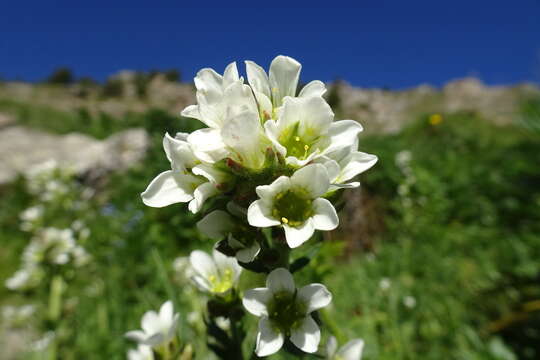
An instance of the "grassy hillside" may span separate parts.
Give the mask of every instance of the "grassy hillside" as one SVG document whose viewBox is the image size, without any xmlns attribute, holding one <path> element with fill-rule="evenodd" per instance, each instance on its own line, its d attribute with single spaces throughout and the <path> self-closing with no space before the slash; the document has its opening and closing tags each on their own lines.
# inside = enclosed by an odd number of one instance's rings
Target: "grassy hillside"
<svg viewBox="0 0 540 360">
<path fill-rule="evenodd" d="M 497 127 L 473 113 L 425 114 L 397 135 L 373 135 L 361 138 L 361 149 L 379 156 L 379 164 L 362 178 L 361 201 L 350 193 L 347 209 L 366 211 L 360 204 L 372 203 L 365 227 L 306 243 L 304 250 L 318 255 L 302 275 L 300 282 L 324 280 L 334 295 L 334 306 L 319 315 L 341 342 L 353 337 L 365 338 L 365 359 L 479 359 L 486 360 L 537 359 L 540 355 L 540 177 L 538 165 L 540 138 L 536 130 L 540 112 L 539 102 L 532 101 L 523 106 L 523 120 L 511 126 Z M 156 210 L 142 205 L 139 194 L 153 177 L 168 166 L 160 145 L 163 132 L 190 131 L 200 126 L 196 122 L 171 116 L 158 110 L 115 118 L 68 112 L 12 101 L 0 101 L 0 111 L 14 114 L 22 124 L 60 133 L 79 131 L 101 138 L 126 127 L 144 126 L 154 141 L 144 162 L 126 173 L 114 175 L 92 195 L 83 179 L 61 174 L 54 175 L 69 184 L 69 191 L 49 202 L 40 198 L 23 178 L 0 190 L 0 282 L 4 282 L 20 265 L 20 254 L 32 235 L 21 229 L 20 213 L 32 206 L 44 204 L 43 225 L 65 227 L 81 219 L 90 232 L 83 244 L 92 257 L 87 267 L 69 275 L 62 299 L 67 310 L 56 324 L 55 342 L 46 351 L 28 352 L 29 346 L 14 349 L 18 358 L 44 358 L 53 351 L 62 359 L 123 359 L 130 344 L 122 334 L 138 327 L 141 315 L 149 309 L 154 309 L 167 299 L 172 299 L 181 313 L 180 339 L 194 346 L 196 358 L 206 359 L 203 322 L 188 313 L 204 306 L 205 299 L 195 292 L 173 265 L 174 258 L 187 255 L 192 248 L 211 248 L 212 242 L 193 229 L 198 217 L 190 214 L 182 204 Z M 21 323 L 3 321 L 4 333 L 35 341 L 52 329 L 48 286 L 19 295 L 0 287 L 0 306 L 34 304 L 38 315 Z M 260 278 L 243 276 L 243 285 L 256 284 Z M 246 329 L 253 329 L 256 320 L 252 318 Z"/>
</svg>

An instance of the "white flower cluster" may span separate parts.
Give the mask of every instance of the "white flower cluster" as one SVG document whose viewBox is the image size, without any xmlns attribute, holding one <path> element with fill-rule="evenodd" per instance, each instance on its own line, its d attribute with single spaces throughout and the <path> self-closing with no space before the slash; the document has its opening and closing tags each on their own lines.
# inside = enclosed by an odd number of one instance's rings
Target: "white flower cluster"
<svg viewBox="0 0 540 360">
<path fill-rule="evenodd" d="M 257 356 L 266 356 L 277 352 L 287 340 L 306 353 L 317 352 L 321 336 L 319 326 L 310 314 L 328 305 L 333 297 L 323 284 L 310 284 L 298 289 L 288 268 L 288 252 L 309 240 L 317 230 L 330 231 L 338 227 L 339 221 L 333 202 L 339 190 L 358 187 L 355 177 L 377 163 L 377 156 L 358 151 L 358 135 L 364 129 L 354 120 L 335 121 L 332 109 L 323 97 L 327 89 L 321 81 L 312 81 L 298 91 L 301 64 L 289 57 L 277 56 L 272 62 L 268 73 L 253 61 L 246 61 L 247 84 L 240 75 L 234 62 L 228 65 L 222 76 L 211 69 L 201 69 L 195 78 L 197 104 L 189 106 L 182 111 L 183 116 L 198 119 L 208 127 L 190 133 L 164 134 L 163 147 L 171 168 L 156 176 L 141 195 L 143 202 L 150 207 L 163 207 L 177 203 L 188 203 L 190 212 L 197 213 L 206 208 L 208 212 L 197 225 L 199 230 L 208 237 L 218 241 L 211 256 L 201 251 L 191 252 L 188 267 L 185 259 L 176 262 L 175 266 L 184 270 L 200 290 L 213 295 L 242 294 L 237 285 L 241 268 L 268 273 L 266 287 L 249 290 L 243 293 L 242 303 L 246 310 L 260 318 L 256 349 Z M 333 350 L 329 357 L 350 359 L 361 353 L 361 345 L 357 341 L 342 351 Z M 270 227 L 273 231 L 261 231 Z"/>
<path fill-rule="evenodd" d="M 189 202 L 189 209 L 194 213 L 199 212 L 207 199 L 219 194 L 228 195 L 242 215 L 252 227 L 265 227 L 278 226 L 284 228 L 287 242 L 291 248 L 299 246 L 310 238 L 316 230 L 331 230 L 339 226 L 335 208 L 324 196 L 338 189 L 360 186 L 352 179 L 375 164 L 378 157 L 358 151 L 358 136 L 363 127 L 354 120 L 334 121 L 334 113 L 322 96 L 326 90 L 321 81 L 311 81 L 297 93 L 301 65 L 291 57 L 279 56 L 272 61 L 268 74 L 254 62 L 246 61 L 247 85 L 239 74 L 235 63 L 230 63 L 222 76 L 211 69 L 200 70 L 195 78 L 197 105 L 189 105 L 181 115 L 198 119 L 208 126 L 190 134 L 178 133 L 173 137 L 166 133 L 162 144 L 172 168 L 157 176 L 142 194 L 143 203 L 153 207 L 162 207 L 181 202 Z M 208 231 L 220 236 L 226 231 L 230 234 L 229 241 L 236 250 L 246 249 L 240 256 L 243 261 L 252 259 L 258 250 L 254 242 L 235 236 L 235 229 L 220 224 L 229 222 L 222 213 L 202 223 L 214 227 Z"/>
<path fill-rule="evenodd" d="M 60 229 L 51 227 L 39 230 L 24 250 L 22 257 L 22 267 L 13 276 L 6 280 L 6 287 L 12 290 L 24 290 L 36 287 L 46 274 L 45 266 L 59 266 L 70 264 L 75 267 L 79 267 L 85 265 L 89 260 L 90 256 L 82 246 L 78 245 L 71 229 Z"/>
<path fill-rule="evenodd" d="M 54 160 L 50 160 L 30 169 L 30 170 L 24 174 L 27 182 L 27 187 L 30 193 L 38 197 L 42 201 L 47 202 L 52 201 L 70 192 L 70 185 L 64 180 L 72 176 L 72 172 L 68 169 L 60 167 Z"/>
</svg>

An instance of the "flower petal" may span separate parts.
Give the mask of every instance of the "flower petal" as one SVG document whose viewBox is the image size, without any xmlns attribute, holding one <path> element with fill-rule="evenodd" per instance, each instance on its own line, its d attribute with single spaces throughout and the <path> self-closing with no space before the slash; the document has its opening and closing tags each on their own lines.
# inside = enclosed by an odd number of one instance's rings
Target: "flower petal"
<svg viewBox="0 0 540 360">
<path fill-rule="evenodd" d="M 267 288 L 256 288 L 245 291 L 242 301 L 243 305 L 247 311 L 254 315 L 259 317 L 264 316 L 268 316 L 267 303 L 272 299 L 272 295 L 271 291 Z"/>
<path fill-rule="evenodd" d="M 325 150 L 324 152 L 327 153 L 335 151 L 344 147 L 350 147 L 355 145 L 357 141 L 358 134 L 364 130 L 361 125 L 357 122 L 353 120 L 340 120 L 332 123 L 329 129 L 328 134 L 330 142 L 329 146 Z"/>
<path fill-rule="evenodd" d="M 275 219 L 271 216 L 271 209 L 261 200 L 256 200 L 249 206 L 247 215 L 248 221 L 251 226 L 260 227 L 267 227 L 279 225 L 281 222 Z"/>
<path fill-rule="evenodd" d="M 304 286 L 298 290 L 298 298 L 302 300 L 306 304 L 307 308 L 307 313 L 310 313 L 321 308 L 325 307 L 331 303 L 332 297 L 331 293 L 327 289 L 323 284 L 313 283 L 308 285 Z"/>
<path fill-rule="evenodd" d="M 219 129 L 203 128 L 195 131 L 188 136 L 188 141 L 192 146 L 193 151 L 196 157 L 203 161 L 210 163 L 214 163 L 228 156 L 228 152 L 225 145 L 222 140 Z"/>
<path fill-rule="evenodd" d="M 200 120 L 201 119 L 201 115 L 199 110 L 199 106 L 197 105 L 190 105 L 181 111 L 181 116 L 185 117 L 192 118 Z"/>
<path fill-rule="evenodd" d="M 223 91 L 222 83 L 224 78 L 212 69 L 208 68 L 204 68 L 199 71 L 194 79 L 195 85 L 199 93 L 203 94 L 205 98 L 208 103 L 214 103 L 220 101 L 222 97 Z"/>
<path fill-rule="evenodd" d="M 243 249 L 241 249 L 236 252 L 236 256 L 237 260 L 241 262 L 246 263 L 252 262 L 259 253 L 261 249 L 260 245 L 255 241 L 251 246 Z"/>
<path fill-rule="evenodd" d="M 201 163 L 193 167 L 190 171 L 195 175 L 202 176 L 209 180 L 213 184 L 218 184 L 225 183 L 228 179 L 228 175 L 224 172 L 214 167 L 213 165 L 205 163 Z"/>
<path fill-rule="evenodd" d="M 250 111 L 245 111 L 227 120 L 221 131 L 222 140 L 237 156 L 241 163 L 245 166 L 252 169 L 260 169 L 264 164 L 266 158 L 265 154 L 266 148 L 271 144 L 265 136 L 259 118 L 258 114 Z"/>
<path fill-rule="evenodd" d="M 206 199 L 219 193 L 219 190 L 213 185 L 209 181 L 198 186 L 195 190 L 193 195 L 194 199 L 189 202 L 188 209 L 194 214 L 198 212 L 202 207 Z"/>
<path fill-rule="evenodd" d="M 275 353 L 280 350 L 283 345 L 284 341 L 283 334 L 274 330 L 268 318 L 264 317 L 259 321 L 259 326 L 256 343 L 256 351 L 257 356 L 262 357 L 270 355 Z"/>
<path fill-rule="evenodd" d="M 185 141 L 180 140 L 176 138 L 171 137 L 167 132 L 163 139 L 163 145 L 166 155 L 168 159 L 171 163 L 174 170 L 179 170 L 184 171 L 186 167 L 190 168 L 194 166 L 198 160 L 193 153 L 189 144 Z"/>
<path fill-rule="evenodd" d="M 269 185 L 262 185 L 256 187 L 256 193 L 260 198 L 265 200 L 272 201 L 275 196 L 290 189 L 291 184 L 289 178 L 285 176 L 281 176 L 275 180 Z"/>
<path fill-rule="evenodd" d="M 314 80 L 305 85 L 300 92 L 298 96 L 299 97 L 308 97 L 315 96 L 322 97 L 326 92 L 326 88 L 324 83 L 318 80 Z"/>
<path fill-rule="evenodd" d="M 290 178 L 291 185 L 306 190 L 313 199 L 319 197 L 327 192 L 330 185 L 327 169 L 321 164 L 310 164 L 296 171 Z"/>
<path fill-rule="evenodd" d="M 191 266 L 194 271 L 201 275 L 206 279 L 213 275 L 213 276 L 217 276 L 218 272 L 216 265 L 212 257 L 205 252 L 199 250 L 195 250 L 189 255 Z"/>
<path fill-rule="evenodd" d="M 369 169 L 376 164 L 378 160 L 377 156 L 361 152 L 355 151 L 350 154 L 350 160 L 341 171 L 341 173 L 337 180 L 340 182 L 344 182 L 349 180 L 353 178 L 357 175 Z"/>
<path fill-rule="evenodd" d="M 353 339 L 345 344 L 344 346 L 339 349 L 336 355 L 341 359 L 346 360 L 360 360 L 361 358 L 364 346 L 364 341 L 361 339 Z"/>
<path fill-rule="evenodd" d="M 274 100 L 273 102 L 275 107 L 281 106 L 283 98 L 288 95 L 292 97 L 296 95 L 296 90 L 302 65 L 294 59 L 290 57 L 280 55 L 275 58 L 270 65 L 269 76 L 269 80 L 270 86 Z"/>
<path fill-rule="evenodd" d="M 326 346 L 326 358 L 329 359 L 334 359 L 334 355 L 336 354 L 337 348 L 337 341 L 335 336 L 330 336 L 327 341 Z"/>
<path fill-rule="evenodd" d="M 232 218 L 227 212 L 220 210 L 215 210 L 207 215 L 201 220 L 197 224 L 198 230 L 206 236 L 214 240 L 219 240 L 226 236 L 234 227 L 234 223 Z"/>
<path fill-rule="evenodd" d="M 161 327 L 161 323 L 160 318 L 157 312 L 152 310 L 145 313 L 142 318 L 141 323 L 141 327 L 147 335 L 151 335 L 155 333 L 160 331 Z"/>
<path fill-rule="evenodd" d="M 187 202 L 193 199 L 193 194 L 190 188 L 182 178 L 182 174 L 175 174 L 173 171 L 169 170 L 159 174 L 156 178 L 154 178 L 145 191 L 140 195 L 145 205 L 158 208 L 181 202 Z M 186 179 L 190 180 L 194 179 Z"/>
<path fill-rule="evenodd" d="M 135 331 L 130 331 L 125 334 L 125 337 L 129 339 L 140 343 L 144 341 L 146 339 L 146 335 L 143 331 L 139 330 L 133 330 Z"/>
<path fill-rule="evenodd" d="M 290 131 L 290 126 L 298 126 L 298 135 L 305 141 L 312 142 L 321 136 L 326 134 L 330 128 L 334 118 L 334 114 L 331 108 L 322 97 L 307 97 L 305 98 L 287 98 L 284 102 L 282 111 L 277 121 L 280 133 Z"/>
<path fill-rule="evenodd" d="M 266 285 L 269 290 L 274 294 L 283 291 L 285 291 L 289 293 L 293 293 L 296 289 L 295 285 L 294 280 L 291 274 L 287 269 L 283 268 L 278 268 L 269 273 L 266 280 Z"/>
<path fill-rule="evenodd" d="M 305 223 L 300 226 L 296 227 L 292 227 L 287 225 L 283 225 L 285 233 L 287 243 L 290 248 L 294 248 L 298 247 L 308 240 L 313 236 L 315 229 L 312 218 L 309 218 Z"/>
<path fill-rule="evenodd" d="M 243 269 L 240 267 L 236 258 L 227 256 L 214 248 L 212 253 L 214 260 L 216 265 L 219 272 L 223 274 L 228 270 L 232 272 L 232 281 L 235 282 Z"/>
<path fill-rule="evenodd" d="M 320 230 L 327 231 L 335 229 L 339 224 L 339 220 L 338 216 L 334 207 L 329 200 L 323 198 L 319 198 L 314 200 L 312 205 L 314 211 L 313 222 L 315 229 Z"/>
<path fill-rule="evenodd" d="M 160 307 L 159 316 L 160 319 L 162 324 L 170 324 L 173 318 L 173 304 L 171 300 L 167 301 Z"/>
<path fill-rule="evenodd" d="M 290 339 L 293 344 L 303 351 L 309 353 L 313 353 L 317 351 L 320 340 L 321 335 L 319 327 L 309 314 L 304 320 L 301 325 L 297 328 L 292 330 Z"/>
<path fill-rule="evenodd" d="M 189 278 L 194 284 L 197 288 L 203 292 L 212 292 L 212 288 L 213 288 L 209 281 L 205 278 L 201 276 L 197 275 L 193 275 Z"/>
<path fill-rule="evenodd" d="M 236 62 L 232 62 L 225 68 L 223 76 L 222 87 L 224 89 L 228 86 L 234 83 L 239 81 L 239 75 L 238 70 L 236 64 Z"/>
<path fill-rule="evenodd" d="M 271 96 L 268 77 L 264 69 L 253 61 L 245 61 L 247 77 L 249 83 L 253 89 L 255 91 L 265 95 L 269 99 Z"/>
</svg>

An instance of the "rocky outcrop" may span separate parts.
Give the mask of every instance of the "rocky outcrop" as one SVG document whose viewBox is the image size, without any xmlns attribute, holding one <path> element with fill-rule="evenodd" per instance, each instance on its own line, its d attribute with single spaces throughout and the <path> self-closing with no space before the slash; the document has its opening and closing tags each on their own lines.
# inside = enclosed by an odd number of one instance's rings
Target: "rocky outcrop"
<svg viewBox="0 0 540 360">
<path fill-rule="evenodd" d="M 85 135 L 76 133 L 64 135 L 55 135 L 20 126 L 13 126 L 0 131 L 0 184 L 6 183 L 14 179 L 18 174 L 22 174 L 47 161 L 53 160 L 60 166 L 70 168 L 80 174 L 87 173 L 94 177 L 98 176 L 104 173 L 126 169 L 139 162 L 144 155 L 149 143 L 148 134 L 142 129 L 131 129 L 113 135 L 106 140 L 100 141 Z"/>
<path fill-rule="evenodd" d="M 477 112 L 485 118 L 497 124 L 507 124 L 513 121 L 518 113 L 520 102 L 524 99 L 531 96 L 540 96 L 540 89 L 536 86 L 529 84 L 525 84 L 513 86 L 488 86 L 475 78 L 467 78 L 451 81 L 440 90 L 427 85 L 400 91 L 355 88 L 345 83 L 338 83 L 335 90 L 339 98 L 341 117 L 355 119 L 361 122 L 368 132 L 378 132 L 391 133 L 399 131 L 402 127 L 422 114 L 431 113 L 441 113 L 461 111 L 472 111 Z"/>
</svg>

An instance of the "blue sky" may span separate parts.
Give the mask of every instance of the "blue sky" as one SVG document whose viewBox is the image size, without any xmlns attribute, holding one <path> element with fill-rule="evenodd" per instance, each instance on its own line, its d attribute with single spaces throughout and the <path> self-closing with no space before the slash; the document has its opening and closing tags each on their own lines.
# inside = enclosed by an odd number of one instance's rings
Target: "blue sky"
<svg viewBox="0 0 540 360">
<path fill-rule="evenodd" d="M 489 84 L 508 84 L 526 81 L 540 82 L 540 0 L 496 1 L 471 0 L 437 1 L 363 1 L 347 2 L 338 0 L 321 2 L 275 1 L 228 2 L 190 1 L 46 1 L 8 1 L 0 13 L 0 76 L 9 79 L 19 78 L 32 81 L 43 79 L 55 68 L 62 65 L 71 67 L 78 76 L 88 75 L 100 80 L 121 69 L 147 70 L 151 69 L 179 68 L 188 81 L 201 67 L 212 67 L 221 72 L 230 61 L 253 60 L 266 67 L 275 55 L 282 54 L 294 57 L 303 64 L 302 81 L 344 79 L 358 86 L 404 88 L 424 83 L 440 85 L 451 79 L 474 74 Z"/>
</svg>

